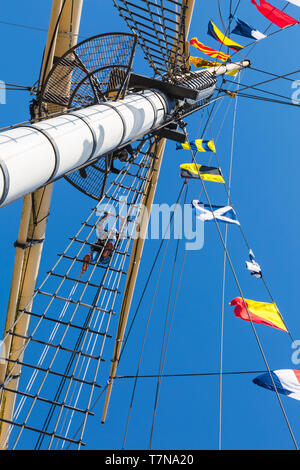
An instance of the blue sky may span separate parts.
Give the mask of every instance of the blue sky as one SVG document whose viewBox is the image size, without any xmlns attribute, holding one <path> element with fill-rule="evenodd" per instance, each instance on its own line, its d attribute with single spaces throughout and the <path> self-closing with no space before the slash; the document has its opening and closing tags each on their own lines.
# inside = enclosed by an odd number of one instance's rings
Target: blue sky
<svg viewBox="0 0 300 470">
<path fill-rule="evenodd" d="M 248 240 L 262 268 L 273 295 L 295 339 L 300 337 L 298 284 L 299 274 L 299 220 L 297 207 L 299 163 L 298 156 L 298 108 L 238 98 L 237 119 L 233 161 L 232 200 Z M 197 252 L 188 252 L 165 367 L 165 374 L 215 372 L 219 370 L 223 250 L 214 224 L 206 224 L 204 248 Z M 152 449 L 216 449 L 218 444 L 218 376 L 167 378 L 162 382 Z M 224 376 L 222 444 L 224 449 L 293 449 L 293 445 L 274 393 L 259 388 L 251 383 L 255 375 Z M 41 281 L 67 243 L 68 239 L 85 219 L 94 203 L 61 179 L 55 185 L 39 279 Z M 0 24 L 1 56 L 2 60 L 0 79 L 8 83 L 32 85 L 37 79 L 47 32 Z M 249 323 L 236 319 L 228 302 L 239 294 L 231 274 L 227 268 L 224 337 L 224 371 L 266 370 Z M 87 449 L 119 449 L 122 445 L 133 381 L 124 379 L 115 383 L 107 423 L 102 427 L 100 420 L 103 402 L 96 407 L 96 414 L 87 427 Z M 250 55 L 253 67 L 281 75 L 298 69 L 299 27 L 294 27 L 259 43 Z M 170 267 L 173 260 L 176 242 L 171 241 L 159 288 L 142 363 L 141 374 L 155 374 L 158 368 L 163 325 L 170 280 Z M 1 228 L 0 258 L 1 262 L 0 296 L 1 300 L 0 327 L 4 323 L 15 250 L 13 244 L 17 237 L 22 202 L 18 201 L 0 210 Z M 147 449 L 149 440 L 156 383 L 154 379 L 140 379 L 127 437 L 126 449 Z M 126 26 L 119 17 L 110 0 L 85 0 L 80 33 L 83 37 L 114 31 L 127 31 Z M 50 0 L 44 2 L 11 0 L 3 6 L 0 20 L 47 29 L 51 6 Z M 246 298 L 269 301 L 261 282 L 252 278 L 243 266 L 248 253 L 236 226 L 229 228 L 228 248 Z M 168 142 L 155 201 L 174 204 L 181 184 L 177 168 L 190 155 L 175 151 L 175 143 Z M 271 369 L 294 368 L 291 359 L 292 351 L 288 335 L 270 328 L 258 325 L 257 331 L 270 365 Z M 153 294 L 156 271 L 135 325 L 119 369 L 119 375 L 135 375 L 146 321 Z M 223 102 L 207 136 L 215 138 L 229 103 L 230 109 L 217 144 L 218 155 L 224 176 L 228 179 L 234 100 L 227 98 Z M 216 0 L 208 2 L 197 1 L 190 34 L 211 47 L 218 47 L 206 34 L 207 24 L 210 18 L 221 28 Z M 7 105 L 0 105 L 1 127 L 28 119 L 29 95 L 22 92 L 7 92 Z M 146 241 L 132 312 L 135 308 L 160 241 Z M 242 0 L 237 16 L 262 31 L 270 24 L 248 0 Z M 297 401 L 283 397 L 282 400 L 296 438 L 300 442 L 299 405 Z M 279 80 L 260 87 L 290 97 L 293 91 L 289 81 Z M 208 183 L 207 188 L 211 201 L 216 204 L 226 204 L 226 196 L 222 188 Z M 268 79 L 266 75 L 250 70 L 242 74 L 241 83 L 255 83 Z M 188 118 L 188 132 L 197 138 L 201 114 Z M 199 196 L 199 183 L 194 182 L 189 189 L 188 201 Z M 134 70 L 147 73 L 142 54 L 138 54 Z M 290 4 L 286 12 L 299 19 L 300 9 Z M 222 0 L 223 17 L 227 16 L 230 1 Z M 272 0 L 275 7 L 282 8 L 287 2 Z M 208 155 L 204 153 L 198 163 L 208 163 Z M 235 37 L 242 44 L 247 44 L 247 39 Z M 300 73 L 292 77 L 300 81 Z M 181 244 L 180 260 L 184 254 Z"/>
</svg>

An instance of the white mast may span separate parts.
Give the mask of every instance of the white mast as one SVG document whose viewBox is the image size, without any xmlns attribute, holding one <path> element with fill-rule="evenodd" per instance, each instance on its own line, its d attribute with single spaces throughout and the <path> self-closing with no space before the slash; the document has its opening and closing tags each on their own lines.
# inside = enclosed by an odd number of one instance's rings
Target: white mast
<svg viewBox="0 0 300 470">
<path fill-rule="evenodd" d="M 31 125 L 22 125 L 0 134 L 0 206 L 3 206 L 41 187 L 50 183 L 81 166 L 124 145 L 141 137 L 167 122 L 167 116 L 172 116 L 173 109 L 172 98 L 157 90 L 146 90 L 140 93 L 130 93 L 125 99 L 114 102 L 105 102 L 74 112 L 69 113 Z M 249 66 L 249 61 L 244 61 L 240 63 L 223 65 L 209 72 L 217 75 L 221 75 L 229 71 L 236 70 Z M 198 92 L 197 100 L 207 99 L 215 90 L 215 84 Z M 182 76 L 184 81 L 190 78 L 188 73 Z M 199 71 L 197 75 L 201 75 L 204 71 Z"/>
</svg>

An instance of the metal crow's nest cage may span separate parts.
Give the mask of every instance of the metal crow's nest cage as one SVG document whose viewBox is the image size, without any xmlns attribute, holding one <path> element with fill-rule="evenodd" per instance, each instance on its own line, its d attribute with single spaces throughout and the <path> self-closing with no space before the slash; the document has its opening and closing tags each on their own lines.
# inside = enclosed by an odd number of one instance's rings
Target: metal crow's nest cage
<svg viewBox="0 0 300 470">
<path fill-rule="evenodd" d="M 37 101 L 39 115 L 46 117 L 66 109 L 80 108 L 109 100 L 114 100 L 122 98 L 126 95 L 128 81 L 134 57 L 136 45 L 136 35 L 126 33 L 110 33 L 96 36 L 88 39 L 78 44 L 65 53 L 61 58 L 57 59 L 42 88 Z M 107 160 L 100 155 L 98 161 L 83 169 L 75 171 L 66 176 L 67 180 L 84 193 L 96 199 L 100 199 L 104 191 L 107 174 Z"/>
</svg>

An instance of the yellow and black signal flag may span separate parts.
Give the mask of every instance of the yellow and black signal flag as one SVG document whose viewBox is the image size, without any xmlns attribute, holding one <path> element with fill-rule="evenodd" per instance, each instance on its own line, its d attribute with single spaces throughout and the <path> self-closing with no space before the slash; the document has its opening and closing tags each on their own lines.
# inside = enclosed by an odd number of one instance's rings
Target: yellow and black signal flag
<svg viewBox="0 0 300 470">
<path fill-rule="evenodd" d="M 186 164 L 180 164 L 180 177 L 185 178 L 200 179 L 213 182 L 221 183 L 225 183 L 220 169 L 215 167 L 211 167 L 203 165 L 191 163 Z"/>
<path fill-rule="evenodd" d="M 202 152 L 212 152 L 216 153 L 216 149 L 215 147 L 214 140 L 213 139 L 209 140 L 197 139 L 195 141 L 191 141 L 176 145 L 176 150 L 181 150 L 181 149 L 197 151 Z"/>
<path fill-rule="evenodd" d="M 221 62 L 211 61 L 206 60 L 199 57 L 190 56 L 189 58 L 189 62 L 193 64 L 196 68 L 207 68 L 218 67 L 222 65 L 222 63 Z M 235 70 L 231 71 L 225 73 L 228 75 L 235 76 L 239 71 L 240 70 Z"/>
<path fill-rule="evenodd" d="M 230 57 L 231 56 L 220 51 L 215 50 L 203 44 L 195 37 L 190 40 L 190 44 L 192 45 L 205 54 L 217 59 L 219 59 L 224 62 L 226 62 Z"/>
</svg>

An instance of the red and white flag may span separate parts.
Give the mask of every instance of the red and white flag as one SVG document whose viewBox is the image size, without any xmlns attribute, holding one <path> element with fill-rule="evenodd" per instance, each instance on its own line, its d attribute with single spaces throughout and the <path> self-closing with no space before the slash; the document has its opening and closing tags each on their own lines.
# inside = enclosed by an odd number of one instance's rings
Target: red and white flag
<svg viewBox="0 0 300 470">
<path fill-rule="evenodd" d="M 279 27 L 284 28 L 288 26 L 294 25 L 299 23 L 299 21 L 286 14 L 269 3 L 264 0 L 260 0 L 260 5 L 255 0 L 251 0 L 251 1 L 261 13 L 270 21 Z M 300 6 L 300 1 L 297 0 L 297 5 Z M 294 0 L 292 3 L 296 3 L 296 1 Z"/>
</svg>

